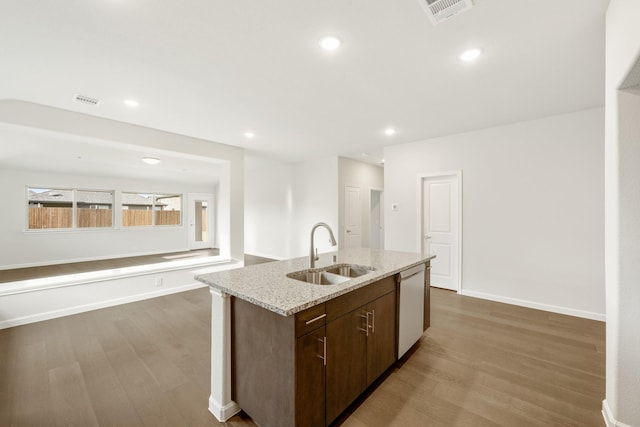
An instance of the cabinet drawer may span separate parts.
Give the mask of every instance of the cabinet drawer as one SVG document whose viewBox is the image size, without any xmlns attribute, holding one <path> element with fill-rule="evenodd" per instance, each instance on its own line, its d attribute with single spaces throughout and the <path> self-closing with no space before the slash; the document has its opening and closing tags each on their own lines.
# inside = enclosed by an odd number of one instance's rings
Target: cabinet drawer
<svg viewBox="0 0 640 427">
<path fill-rule="evenodd" d="M 299 337 L 313 330 L 326 324 L 326 306 L 325 302 L 295 314 L 295 325 L 296 337 Z"/>
</svg>

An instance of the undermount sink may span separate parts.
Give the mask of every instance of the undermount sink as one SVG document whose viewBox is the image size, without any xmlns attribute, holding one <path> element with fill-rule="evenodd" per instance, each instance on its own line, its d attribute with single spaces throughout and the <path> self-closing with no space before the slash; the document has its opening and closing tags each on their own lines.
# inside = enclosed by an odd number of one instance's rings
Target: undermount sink
<svg viewBox="0 0 640 427">
<path fill-rule="evenodd" d="M 337 264 L 321 268 L 310 269 L 287 274 L 287 277 L 300 281 L 320 285 L 331 285 L 338 284 L 374 271 L 373 267 L 348 264 Z"/>
</svg>

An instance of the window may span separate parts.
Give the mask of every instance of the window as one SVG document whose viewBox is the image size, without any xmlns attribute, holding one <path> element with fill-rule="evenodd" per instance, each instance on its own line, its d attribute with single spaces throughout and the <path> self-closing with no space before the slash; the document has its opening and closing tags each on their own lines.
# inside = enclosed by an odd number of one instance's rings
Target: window
<svg viewBox="0 0 640 427">
<path fill-rule="evenodd" d="M 77 228 L 94 228 L 113 227 L 113 193 L 104 191 L 91 191 L 79 190 L 76 192 L 77 198 Z"/>
<path fill-rule="evenodd" d="M 28 188 L 28 230 L 55 229 L 68 229 L 73 228 L 73 190 L 68 190 L 45 188 Z"/>
<path fill-rule="evenodd" d="M 181 195 L 167 194 L 156 195 L 156 203 L 154 207 L 154 214 L 155 225 L 181 225 L 181 217 L 182 199 Z"/>
<path fill-rule="evenodd" d="M 92 228 L 113 228 L 113 192 L 107 191 L 97 191 L 62 189 L 28 187 L 28 230 L 57 229 Z"/>
<path fill-rule="evenodd" d="M 181 225 L 182 196 L 173 194 L 122 193 L 122 223 L 123 227 L 145 226 Z"/>
</svg>

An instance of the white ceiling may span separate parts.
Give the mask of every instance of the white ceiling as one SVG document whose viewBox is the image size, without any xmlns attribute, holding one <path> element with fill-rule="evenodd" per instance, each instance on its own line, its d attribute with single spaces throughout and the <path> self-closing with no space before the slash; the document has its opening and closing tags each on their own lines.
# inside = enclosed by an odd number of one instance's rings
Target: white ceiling
<svg viewBox="0 0 640 427">
<path fill-rule="evenodd" d="M 359 158 L 362 151 L 373 154 L 364 160 L 376 162 L 385 146 L 604 105 L 604 19 L 608 0 L 475 0 L 475 8 L 434 28 L 417 0 L 290 0 L 268 1 L 244 0 L 55 0 L 1 0 L 0 7 L 0 98 L 33 102 L 243 147 L 283 161 L 299 161 L 316 157 L 340 155 Z M 330 54 L 318 48 L 318 38 L 331 33 L 342 39 L 343 47 Z M 461 64 L 458 53 L 470 47 L 481 47 L 485 53 L 476 64 Z M 77 93 L 103 99 L 100 107 L 88 107 L 71 101 Z M 140 101 L 140 108 L 130 109 L 121 102 L 129 97 Z M 388 126 L 396 127 L 399 134 L 388 138 L 382 131 Z M 242 134 L 250 128 L 257 136 L 249 141 Z"/>
<path fill-rule="evenodd" d="M 89 173 L 93 176 L 101 176 L 176 182 L 213 185 L 219 182 L 222 173 L 221 162 L 213 159 L 208 159 L 155 149 L 148 149 L 127 144 L 47 131 L 0 123 L 0 129 L 3 139 L 0 148 L 0 167 L 34 171 L 49 171 L 64 174 L 81 175 Z M 140 160 L 144 157 L 152 157 L 162 159 L 158 165 L 148 165 Z"/>
</svg>

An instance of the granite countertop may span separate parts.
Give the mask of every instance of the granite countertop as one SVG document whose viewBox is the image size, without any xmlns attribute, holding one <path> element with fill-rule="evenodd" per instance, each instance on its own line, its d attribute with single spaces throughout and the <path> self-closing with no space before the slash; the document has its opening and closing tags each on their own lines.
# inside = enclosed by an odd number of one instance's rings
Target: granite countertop
<svg viewBox="0 0 640 427">
<path fill-rule="evenodd" d="M 336 264 L 347 263 L 373 267 L 375 271 L 339 284 L 331 285 L 315 285 L 289 278 L 285 275 L 309 268 L 309 257 L 303 257 L 249 266 L 242 268 L 200 275 L 195 279 L 209 285 L 210 287 L 252 303 L 284 316 L 289 316 L 303 310 L 352 291 L 416 265 L 425 262 L 435 257 L 416 253 L 358 248 L 344 250 L 320 255 L 320 259 L 316 263 L 316 268 L 321 268 L 333 264 L 332 256 L 337 255 Z"/>
</svg>

